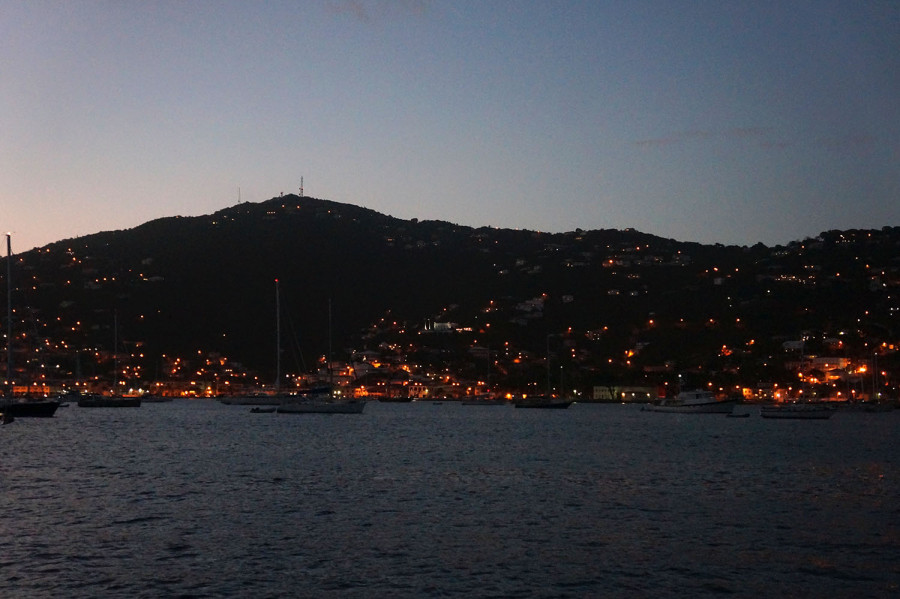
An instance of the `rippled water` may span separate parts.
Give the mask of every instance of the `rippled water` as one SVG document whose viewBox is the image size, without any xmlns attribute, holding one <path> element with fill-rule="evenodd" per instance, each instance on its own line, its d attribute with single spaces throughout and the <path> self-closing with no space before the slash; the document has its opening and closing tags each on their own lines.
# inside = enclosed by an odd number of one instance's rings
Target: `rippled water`
<svg viewBox="0 0 900 599">
<path fill-rule="evenodd" d="M 20 419 L 0 429 L 0 592 L 5 597 L 269 597 L 302 596 L 378 597 L 477 596 L 487 597 L 690 596 L 716 594 L 783 596 L 896 596 L 900 590 L 900 414 L 839 413 L 828 421 L 789 421 L 643 413 L 633 406 L 576 404 L 564 412 L 430 403 L 370 404 L 362 416 L 250 414 L 248 408 L 201 401 L 178 401 L 132 409 L 61 408 L 52 420 Z"/>
</svg>

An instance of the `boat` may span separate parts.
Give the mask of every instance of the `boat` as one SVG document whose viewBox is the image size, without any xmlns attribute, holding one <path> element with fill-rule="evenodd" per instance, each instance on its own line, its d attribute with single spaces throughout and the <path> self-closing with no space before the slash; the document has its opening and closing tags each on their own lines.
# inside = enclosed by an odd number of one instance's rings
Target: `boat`
<svg viewBox="0 0 900 599">
<path fill-rule="evenodd" d="M 280 388 L 281 368 L 281 347 L 280 300 L 279 281 L 275 278 L 276 324 L 276 373 L 274 387 L 274 391 L 265 392 L 261 391 L 220 397 L 216 400 L 224 405 L 257 406 L 277 406 L 284 402 L 289 396 L 281 392 Z"/>
<path fill-rule="evenodd" d="M 61 403 L 56 400 L 31 398 L 32 397 L 15 398 L 13 394 L 13 374 L 12 357 L 13 353 L 12 344 L 13 337 L 12 324 L 12 267 L 11 234 L 6 233 L 7 255 L 7 388 L 7 396 L 0 400 L 0 411 L 5 419 L 11 420 L 16 417 L 52 417 Z"/>
<path fill-rule="evenodd" d="M 674 398 L 662 398 L 655 402 L 642 407 L 643 411 L 675 413 L 706 414 L 730 414 L 738 402 L 737 398 L 732 398 L 724 400 L 717 400 L 712 392 L 704 390 L 681 391 Z"/>
<path fill-rule="evenodd" d="M 273 413 L 276 411 L 276 407 L 261 407 L 257 406 L 259 407 L 254 407 L 250 409 L 250 413 Z"/>
<path fill-rule="evenodd" d="M 13 398 L 0 401 L 0 412 L 5 416 L 21 418 L 24 417 L 32 417 L 47 418 L 52 417 L 60 406 L 60 402 L 56 400 L 42 399 L 32 399 L 30 398 L 18 399 Z"/>
<path fill-rule="evenodd" d="M 550 359 L 551 361 L 550 342 L 551 337 L 558 336 L 554 334 L 547 335 L 546 350 L 546 363 L 547 367 L 546 394 L 529 397 L 523 397 L 517 400 L 513 400 L 513 404 L 515 408 L 547 409 L 567 409 L 575 400 L 567 400 L 560 397 L 555 397 L 552 393 Z M 563 389 L 562 381 L 560 381 L 560 389 Z"/>
<path fill-rule="evenodd" d="M 506 398 L 491 392 L 475 393 L 462 400 L 462 405 L 473 406 L 489 406 L 506 405 L 509 403 Z M 488 365 L 486 375 L 485 389 L 491 389 L 491 365 L 492 355 L 490 345 L 488 345 L 487 350 Z"/>
<path fill-rule="evenodd" d="M 293 396 L 276 407 L 276 412 L 280 414 L 359 414 L 363 413 L 366 404 L 365 400 L 353 399 L 342 399 L 334 397 L 330 392 L 326 394 L 304 395 Z"/>
<path fill-rule="evenodd" d="M 295 395 L 281 396 L 280 402 L 274 411 L 285 414 L 310 414 L 314 413 L 325 414 L 351 414 L 362 413 L 365 407 L 365 401 L 336 398 L 330 385 L 318 385 L 308 390 Z"/>
<path fill-rule="evenodd" d="M 110 408 L 141 407 L 141 397 L 130 397 L 114 395 L 108 396 L 93 393 L 80 396 L 76 404 L 80 407 L 91 408 Z"/>
<path fill-rule="evenodd" d="M 769 419 L 797 419 L 820 420 L 829 419 L 835 411 L 833 407 L 822 403 L 804 402 L 791 403 L 761 406 L 760 411 L 761 417 Z"/>
<path fill-rule="evenodd" d="M 281 400 L 275 411 L 280 414 L 362 414 L 366 404 L 365 400 L 353 399 L 345 399 L 335 396 L 333 378 L 331 339 L 331 304 L 329 300 L 328 311 L 328 328 L 329 332 L 327 366 L 329 379 L 326 383 L 316 385 L 305 392 L 294 395 L 282 395 L 278 393 L 281 369 L 280 360 L 281 351 L 280 338 L 280 317 L 276 319 L 277 340 L 276 349 L 276 373 L 276 396 Z M 276 313 L 280 316 L 280 302 L 278 288 L 278 282 L 276 278 Z"/>
<path fill-rule="evenodd" d="M 93 408 L 115 408 L 140 407 L 142 402 L 141 396 L 126 396 L 115 394 L 107 395 L 103 395 L 99 393 L 86 393 L 78 397 L 77 402 L 78 407 Z M 118 377 L 118 320 L 117 313 L 114 313 L 114 335 L 113 354 L 114 364 L 113 389 L 119 388 Z"/>
<path fill-rule="evenodd" d="M 514 401 L 514 408 L 521 408 L 550 409 L 566 409 L 573 403 L 573 400 L 568 400 L 546 396 L 538 396 Z"/>
</svg>

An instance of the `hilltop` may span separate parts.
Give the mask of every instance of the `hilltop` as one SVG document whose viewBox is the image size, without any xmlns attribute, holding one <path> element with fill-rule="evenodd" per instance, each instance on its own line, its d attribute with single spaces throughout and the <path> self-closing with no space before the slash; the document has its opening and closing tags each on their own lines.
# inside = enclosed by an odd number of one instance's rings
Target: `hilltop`
<svg viewBox="0 0 900 599">
<path fill-rule="evenodd" d="M 61 241 L 13 257 L 17 379 L 65 380 L 110 375 L 112 346 L 117 338 L 131 377 L 149 381 L 175 376 L 218 381 L 234 372 L 255 373 L 268 382 L 275 374 L 275 279 L 279 279 L 285 371 L 312 371 L 332 341 L 334 357 L 343 360 L 355 352 L 423 377 L 443 370 L 471 380 L 488 378 L 509 388 L 525 389 L 543 379 L 549 347 L 555 379 L 565 377 L 565 386 L 587 389 L 599 385 L 657 385 L 689 373 L 724 385 L 797 380 L 791 365 L 799 343 L 805 355 L 844 357 L 859 366 L 879 355 L 879 368 L 895 369 L 896 323 L 899 308 L 900 228 L 822 232 L 819 236 L 778 247 L 705 245 L 666 239 L 632 230 L 598 230 L 557 233 L 467 227 L 439 221 L 403 220 L 347 204 L 290 195 L 258 203 L 243 203 L 207 216 L 163 218 L 134 228 Z"/>
</svg>

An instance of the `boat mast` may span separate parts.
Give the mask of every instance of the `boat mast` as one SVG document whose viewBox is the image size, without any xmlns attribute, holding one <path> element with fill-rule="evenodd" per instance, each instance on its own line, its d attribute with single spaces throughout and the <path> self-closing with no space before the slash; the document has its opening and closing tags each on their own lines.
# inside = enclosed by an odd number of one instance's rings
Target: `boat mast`
<svg viewBox="0 0 900 599">
<path fill-rule="evenodd" d="M 280 303 L 279 281 L 276 277 L 275 282 L 276 315 L 276 371 L 275 388 L 277 394 L 280 390 L 281 372 L 281 342 Z"/>
<path fill-rule="evenodd" d="M 546 358 L 547 380 L 546 384 L 547 388 L 546 395 L 548 399 L 552 397 L 551 388 L 550 360 L 550 339 L 552 335 L 548 334 L 546 340 Z"/>
<path fill-rule="evenodd" d="M 487 349 L 487 353 L 488 359 L 487 363 L 486 384 L 486 391 L 492 398 L 491 389 L 491 383 L 490 379 L 491 375 L 491 365 L 492 367 L 491 358 L 491 347 L 489 343 Z"/>
<path fill-rule="evenodd" d="M 877 367 L 877 349 L 873 353 L 873 368 L 872 366 L 873 375 L 872 379 L 873 381 L 872 385 L 873 385 L 871 400 L 873 402 L 878 401 L 878 390 L 877 386 L 878 382 L 877 378 L 878 374 Z"/>
<path fill-rule="evenodd" d="M 328 352 L 327 363 L 329 382 L 330 392 L 334 394 L 333 383 L 332 349 L 332 307 L 331 300 L 329 297 L 328 306 Z"/>
<path fill-rule="evenodd" d="M 8 397 L 12 396 L 13 383 L 12 376 L 13 361 L 12 356 L 12 285 L 11 278 L 12 274 L 11 239 L 11 233 L 6 233 L 7 257 L 7 375 Z"/>
<path fill-rule="evenodd" d="M 114 345 L 113 349 L 114 365 L 114 380 L 113 395 L 116 395 L 118 390 L 118 326 L 117 310 L 114 310 Z"/>
</svg>

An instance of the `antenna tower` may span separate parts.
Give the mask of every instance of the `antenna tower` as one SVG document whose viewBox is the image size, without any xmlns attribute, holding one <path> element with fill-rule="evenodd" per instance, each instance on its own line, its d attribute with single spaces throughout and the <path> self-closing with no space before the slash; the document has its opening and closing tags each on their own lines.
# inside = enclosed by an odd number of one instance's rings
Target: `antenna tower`
<svg viewBox="0 0 900 599">
<path fill-rule="evenodd" d="M 301 181 L 299 190 L 300 192 L 300 197 L 304 197 L 304 189 L 303 182 L 303 178 L 301 175 Z"/>
</svg>

